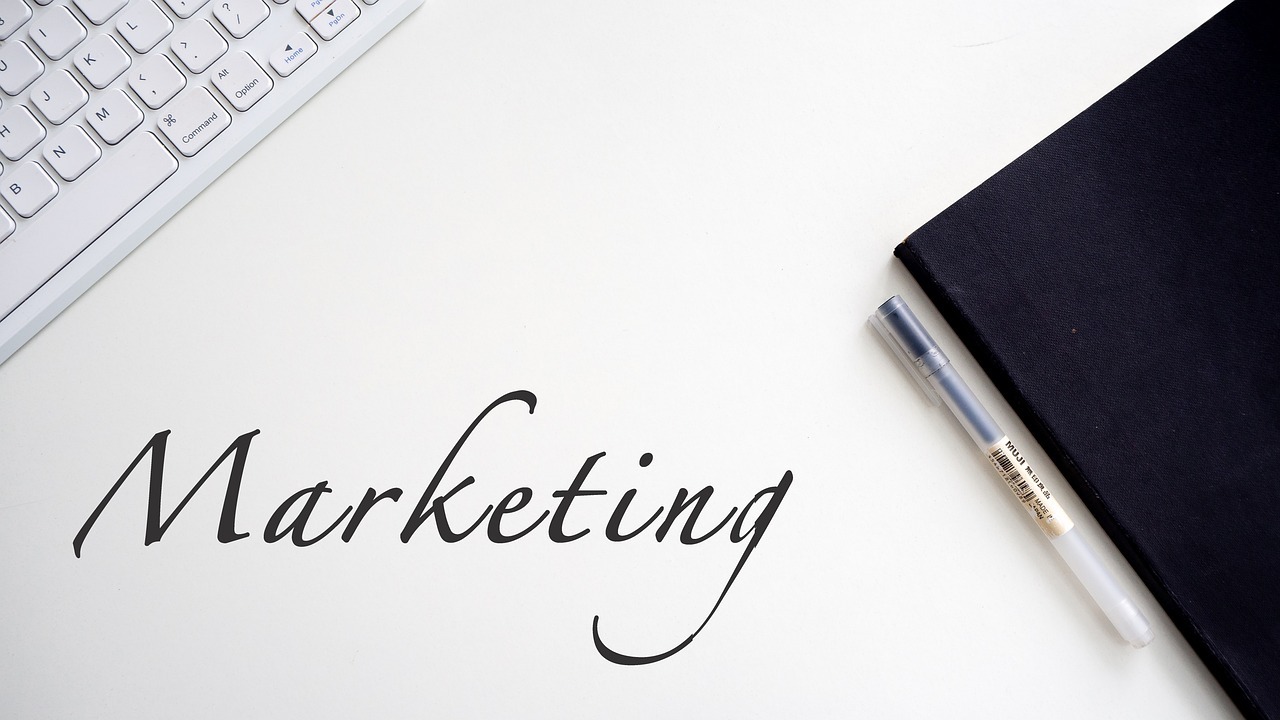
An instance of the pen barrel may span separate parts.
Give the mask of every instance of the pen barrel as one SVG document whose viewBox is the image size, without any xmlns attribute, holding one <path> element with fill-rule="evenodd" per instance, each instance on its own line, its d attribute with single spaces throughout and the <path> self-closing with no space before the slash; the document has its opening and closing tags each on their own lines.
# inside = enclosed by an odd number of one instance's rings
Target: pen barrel
<svg viewBox="0 0 1280 720">
<path fill-rule="evenodd" d="M 905 302 L 896 294 L 879 307 L 868 320 L 935 404 L 942 399 L 979 448 L 983 450 L 996 472 L 1044 533 L 1122 637 L 1135 647 L 1143 647 L 1154 638 L 1149 622 L 1090 547 L 1028 462 L 985 409 Z"/>
<path fill-rule="evenodd" d="M 1150 624 L 1145 616 L 1098 557 L 1077 528 L 1073 528 L 1063 534 L 1049 539 L 1051 543 L 1096 603 L 1123 638 L 1135 647 L 1144 647 L 1154 638 Z"/>
<path fill-rule="evenodd" d="M 927 380 L 961 424 L 980 449 L 986 449 L 1004 436 L 1003 432 L 952 365 L 948 363 L 937 369 L 928 376 Z"/>
</svg>

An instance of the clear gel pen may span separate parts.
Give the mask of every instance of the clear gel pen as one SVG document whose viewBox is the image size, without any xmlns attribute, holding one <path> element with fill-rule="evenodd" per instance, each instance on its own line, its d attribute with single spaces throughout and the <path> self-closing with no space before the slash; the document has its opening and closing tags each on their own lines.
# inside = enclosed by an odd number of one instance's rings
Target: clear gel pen
<svg viewBox="0 0 1280 720">
<path fill-rule="evenodd" d="M 1015 495 L 1123 638 L 1135 647 L 1143 647 L 1153 640 L 1153 632 L 1145 616 L 1104 565 L 1025 459 L 984 408 L 906 303 L 897 295 L 881 305 L 868 319 L 934 404 L 945 403 L 981 450 L 985 453 L 997 473 Z"/>
</svg>

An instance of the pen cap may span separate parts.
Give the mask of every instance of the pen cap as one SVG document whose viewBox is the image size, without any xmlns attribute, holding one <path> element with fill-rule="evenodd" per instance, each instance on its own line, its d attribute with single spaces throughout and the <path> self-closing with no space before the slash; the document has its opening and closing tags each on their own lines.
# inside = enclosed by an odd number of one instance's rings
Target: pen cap
<svg viewBox="0 0 1280 720">
<path fill-rule="evenodd" d="M 925 380 L 950 362 L 903 299 L 895 295 L 882 304 L 869 318 L 869 322 L 881 335 L 886 343 L 915 379 L 932 403 L 939 404 L 940 398 Z"/>
</svg>

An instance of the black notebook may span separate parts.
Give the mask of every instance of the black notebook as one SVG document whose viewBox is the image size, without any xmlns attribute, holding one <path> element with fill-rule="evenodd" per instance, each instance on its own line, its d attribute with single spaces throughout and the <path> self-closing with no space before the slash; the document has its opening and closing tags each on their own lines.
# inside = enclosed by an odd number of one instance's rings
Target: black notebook
<svg viewBox="0 0 1280 720">
<path fill-rule="evenodd" d="M 1232 4 L 1130 79 L 914 233 L 896 251 L 1036 436 L 1246 717 L 1280 719 L 1280 11 L 1276 2 L 1244 0 Z"/>
</svg>

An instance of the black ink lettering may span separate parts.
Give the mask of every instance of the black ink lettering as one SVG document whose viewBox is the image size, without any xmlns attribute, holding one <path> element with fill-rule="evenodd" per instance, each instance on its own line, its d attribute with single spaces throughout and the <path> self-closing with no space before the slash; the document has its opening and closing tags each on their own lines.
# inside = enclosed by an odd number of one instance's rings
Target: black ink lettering
<svg viewBox="0 0 1280 720">
<path fill-rule="evenodd" d="M 549 536 L 554 542 L 561 543 L 569 542 L 580 538 L 588 534 L 591 530 L 585 528 L 580 532 L 567 536 L 564 531 L 564 522 L 573 500 L 579 496 L 605 495 L 608 491 L 600 490 L 582 490 L 581 488 L 591 470 L 599 459 L 606 455 L 603 451 L 586 459 L 569 487 L 564 490 L 554 491 L 551 496 L 561 499 L 549 527 Z"/>
<path fill-rule="evenodd" d="M 107 493 L 86 521 L 73 540 L 73 547 L 76 557 L 80 557 L 82 544 L 98 518 L 124 482 L 147 455 L 151 456 L 147 522 L 144 546 L 160 541 L 170 525 L 194 495 L 225 460 L 234 453 L 234 458 L 224 498 L 217 538 L 222 544 L 248 537 L 248 533 L 238 533 L 235 529 L 235 518 L 241 481 L 251 440 L 261 431 L 257 430 L 241 435 L 234 441 L 192 488 L 164 521 L 160 520 L 160 506 L 163 478 L 165 449 L 170 430 L 156 433 Z"/>
<path fill-rule="evenodd" d="M 665 508 L 660 506 L 650 518 L 632 532 L 620 535 L 620 528 L 621 520 L 637 492 L 635 489 L 628 489 L 623 495 L 610 518 L 605 530 L 606 539 L 615 542 L 619 542 L 627 540 L 638 535 L 646 529 L 660 517 Z"/>
<path fill-rule="evenodd" d="M 521 487 L 510 493 L 497 505 L 490 518 L 488 528 L 488 538 L 495 543 L 507 543 L 518 539 L 526 535 L 537 527 L 550 513 L 545 511 L 529 526 L 513 535 L 507 535 L 502 532 L 500 526 L 501 520 L 504 515 L 518 511 L 526 506 L 532 498 L 533 492 L 531 488 Z M 518 497 L 513 507 L 512 501 Z"/>
<path fill-rule="evenodd" d="M 786 471 L 777 485 L 760 490 L 740 511 L 735 506 L 713 528 L 696 535 L 699 520 L 715 491 L 709 484 L 695 493 L 680 488 L 668 510 L 661 505 L 632 531 L 624 532 L 622 527 L 639 490 L 624 491 L 603 530 L 608 542 L 624 542 L 656 526 L 655 539 L 660 543 L 682 521 L 679 536 L 682 545 L 702 544 L 727 526 L 731 543 L 749 540 L 707 616 L 687 638 L 665 652 L 653 655 L 629 655 L 608 647 L 599 634 L 600 615 L 593 616 L 592 637 L 600 656 L 619 665 L 642 665 L 661 661 L 688 647 L 711 621 L 770 525 L 792 483 L 792 472 Z M 573 542 L 592 532 L 586 525 L 575 532 L 565 530 L 575 499 L 609 494 L 606 490 L 584 489 L 585 483 L 604 452 L 587 457 L 567 488 L 550 493 L 559 502 L 553 510 L 543 510 L 532 522 L 511 520 L 504 531 L 503 520 L 531 506 L 535 493 L 531 487 L 518 487 L 494 505 L 488 505 L 468 527 L 455 531 L 447 518 L 446 503 L 477 480 L 471 475 L 441 494 L 441 484 L 461 449 L 486 416 L 501 405 L 518 399 L 533 414 L 538 400 L 532 392 L 517 389 L 498 398 L 475 417 L 441 463 L 413 509 L 399 536 L 406 544 L 430 517 L 443 542 L 458 543 L 487 522 L 487 539 L 498 544 L 510 543 L 530 534 L 548 519 L 548 537 L 555 543 Z M 256 429 L 235 439 L 167 516 L 161 510 L 165 456 L 169 430 L 154 435 L 97 505 L 73 539 L 73 549 L 78 559 L 88 534 L 127 479 L 149 458 L 150 477 L 144 545 L 158 542 L 201 487 L 231 458 L 230 468 L 217 534 L 220 543 L 229 543 L 250 536 L 235 529 L 238 500 L 251 441 L 260 431 Z M 311 546 L 345 525 L 340 537 L 348 543 L 370 511 L 384 499 L 397 504 L 404 492 L 396 486 L 380 493 L 370 486 L 357 506 L 348 505 L 322 532 L 308 539 L 306 528 L 324 495 L 333 491 L 324 480 L 294 493 L 276 508 L 264 528 L 263 539 L 274 544 L 288 536 L 296 547 Z M 1040 483 L 1024 460 L 1010 443 L 1009 454 L 1025 468 L 1034 483 Z M 645 451 L 638 460 L 641 468 L 652 465 L 653 454 Z M 764 505 L 753 522 L 747 519 L 756 504 Z M 0 136 L 9 131 L 0 126 Z"/>
<path fill-rule="evenodd" d="M 623 495 L 613 513 L 606 527 L 605 534 L 607 539 L 614 542 L 621 542 L 629 539 L 641 533 L 660 517 L 665 508 L 660 506 L 651 517 L 633 532 L 621 534 L 620 529 L 621 521 L 637 492 L 635 489 L 629 489 Z M 639 466 L 648 467 L 653 461 L 653 454 L 646 452 L 639 458 Z"/>
<path fill-rule="evenodd" d="M 379 501 L 385 499 L 390 499 L 394 502 L 398 501 L 402 495 L 402 490 L 398 488 L 392 488 L 378 495 L 373 488 L 369 488 L 359 504 L 355 509 L 349 522 L 341 537 L 344 542 L 350 542 L 358 526 L 370 509 Z"/>
<path fill-rule="evenodd" d="M 682 543 L 687 545 L 696 544 L 704 541 L 716 533 L 729 522 L 737 511 L 736 507 L 732 508 L 728 515 L 712 529 L 704 535 L 698 538 L 693 537 L 692 532 L 698 518 L 713 490 L 712 486 L 708 486 L 693 495 L 691 500 L 687 489 L 681 488 L 677 493 L 667 517 L 656 532 L 656 540 L 662 541 L 683 510 L 693 504 L 694 506 L 682 529 L 680 538 Z"/>
<path fill-rule="evenodd" d="M 327 487 L 327 481 L 320 481 L 313 487 L 300 490 L 292 495 L 282 503 L 272 515 L 264 531 L 264 540 L 269 543 L 277 542 L 287 534 L 291 534 L 293 544 L 299 547 L 305 547 L 316 543 L 337 528 L 353 509 L 350 505 L 340 515 L 328 528 L 308 541 L 304 536 L 305 527 L 323 493 L 329 493 L 333 490 Z M 305 496 L 307 498 L 301 511 L 287 527 L 280 529 L 280 525 L 286 514 L 298 500 Z"/>
<path fill-rule="evenodd" d="M 529 391 L 519 390 L 504 394 L 483 410 L 460 437 L 442 463 L 421 497 L 400 536 L 402 543 L 408 543 L 413 535 L 428 517 L 434 516 L 441 537 L 447 542 L 456 542 L 464 537 L 477 527 L 492 509 L 492 505 L 488 506 L 477 521 L 463 533 L 456 533 L 449 527 L 445 514 L 444 502 L 461 489 L 474 482 L 474 477 L 469 477 L 442 497 L 433 500 L 432 496 L 435 492 L 454 459 L 478 424 L 493 410 L 500 405 L 513 400 L 523 401 L 528 407 L 530 415 L 534 412 L 537 400 L 535 395 Z"/>
<path fill-rule="evenodd" d="M 751 507 L 765 495 L 771 495 L 770 500 L 754 523 L 749 534 L 751 538 L 715 604 L 702 624 L 684 641 L 664 653 L 650 656 L 634 656 L 621 653 L 609 648 L 603 641 L 599 632 L 600 615 L 594 617 L 592 627 L 593 641 L 598 652 L 606 659 L 619 665 L 641 665 L 657 662 L 673 655 L 689 645 L 709 622 L 722 602 L 773 518 L 793 479 L 791 471 L 787 471 L 777 486 L 767 488 L 759 492 L 744 508 L 730 534 L 731 540 L 736 543 L 746 538 L 741 526 Z"/>
<path fill-rule="evenodd" d="M 460 483 L 443 495 L 433 500 L 430 508 L 425 514 L 434 516 L 440 537 L 446 542 L 455 543 L 463 539 L 483 523 L 486 517 L 494 509 L 494 505 L 488 505 L 477 519 L 463 531 L 459 532 L 454 531 L 449 524 L 446 512 L 445 503 L 461 490 L 475 482 L 474 477 L 469 476 Z M 417 519 L 416 514 L 411 522 Z M 402 533 L 402 541 L 407 542 L 404 538 Z"/>
</svg>

